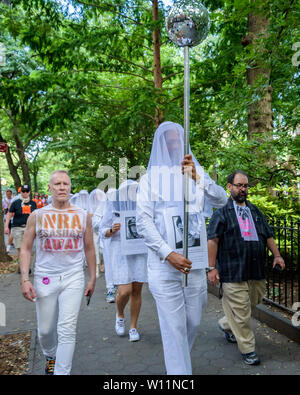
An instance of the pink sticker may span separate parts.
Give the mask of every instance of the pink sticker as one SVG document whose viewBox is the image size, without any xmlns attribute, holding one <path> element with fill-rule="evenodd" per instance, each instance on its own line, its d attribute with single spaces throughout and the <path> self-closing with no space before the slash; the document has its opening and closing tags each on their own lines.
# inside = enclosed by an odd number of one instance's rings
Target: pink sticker
<svg viewBox="0 0 300 395">
<path fill-rule="evenodd" d="M 50 283 L 50 279 L 48 277 L 44 277 L 42 280 L 43 284 L 48 285 Z"/>
</svg>

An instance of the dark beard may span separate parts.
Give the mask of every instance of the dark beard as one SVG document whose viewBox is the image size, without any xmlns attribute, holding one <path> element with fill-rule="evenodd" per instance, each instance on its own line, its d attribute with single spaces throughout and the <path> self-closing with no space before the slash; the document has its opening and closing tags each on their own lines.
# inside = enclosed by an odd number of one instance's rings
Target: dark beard
<svg viewBox="0 0 300 395">
<path fill-rule="evenodd" d="M 231 194 L 232 197 L 236 202 L 241 203 L 245 202 L 247 197 L 247 194 L 243 195 L 237 194 L 235 195 Z"/>
</svg>

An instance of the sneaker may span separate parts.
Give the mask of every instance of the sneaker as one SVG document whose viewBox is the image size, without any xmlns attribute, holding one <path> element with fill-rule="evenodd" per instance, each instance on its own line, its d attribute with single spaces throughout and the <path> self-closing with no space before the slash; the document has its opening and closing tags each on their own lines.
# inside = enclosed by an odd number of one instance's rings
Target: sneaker
<svg viewBox="0 0 300 395">
<path fill-rule="evenodd" d="M 47 357 L 46 359 L 45 374 L 46 375 L 53 375 L 54 373 L 55 363 L 55 359 L 51 357 Z"/>
<path fill-rule="evenodd" d="M 9 253 L 11 249 L 11 245 L 7 245 L 6 252 Z"/>
<path fill-rule="evenodd" d="M 140 336 L 137 330 L 135 329 L 137 328 L 133 328 L 129 330 L 129 341 L 132 342 L 138 341 L 140 340 Z"/>
<path fill-rule="evenodd" d="M 244 363 L 248 365 L 258 365 L 260 364 L 260 360 L 256 353 L 254 352 L 250 352 L 252 353 L 242 354 L 241 353 Z"/>
<path fill-rule="evenodd" d="M 124 336 L 125 334 L 125 319 L 123 318 L 119 318 L 117 314 L 116 317 L 115 330 L 118 336 Z"/>
<path fill-rule="evenodd" d="M 226 340 L 230 343 L 237 343 L 236 339 L 233 333 L 225 330 L 225 329 L 222 328 L 220 324 L 218 324 L 219 329 L 224 333 Z"/>
<path fill-rule="evenodd" d="M 106 302 L 109 303 L 114 303 L 115 301 L 115 294 L 112 290 L 108 290 L 106 297 Z"/>
</svg>

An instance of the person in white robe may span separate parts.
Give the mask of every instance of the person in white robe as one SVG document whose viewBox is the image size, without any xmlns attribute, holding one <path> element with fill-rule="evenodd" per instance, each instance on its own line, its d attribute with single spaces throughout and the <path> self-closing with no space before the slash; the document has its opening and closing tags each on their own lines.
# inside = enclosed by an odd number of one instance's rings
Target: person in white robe
<svg viewBox="0 0 300 395">
<path fill-rule="evenodd" d="M 106 200 L 106 196 L 104 192 L 97 188 L 93 190 L 89 193 L 88 213 L 92 216 L 93 234 L 94 245 L 96 256 L 96 275 L 98 279 L 100 272 L 104 272 L 103 254 L 101 245 L 98 245 L 98 224 L 100 223 L 103 216 L 103 212 L 105 205 Z"/>
<path fill-rule="evenodd" d="M 70 198 L 70 204 L 75 206 L 79 206 L 78 201 L 79 203 L 79 195 L 80 194 L 77 193 L 73 194 Z M 50 199 L 50 203 L 49 201 L 48 199 L 49 204 L 51 203 L 52 199 L 51 195 L 49 198 Z"/>
<path fill-rule="evenodd" d="M 227 201 L 226 193 L 223 188 L 217 185 L 204 171 L 189 149 L 190 155 L 184 156 L 184 130 L 179 124 L 164 121 L 155 132 L 147 173 L 141 178 L 137 198 L 137 215 L 136 220 L 138 233 L 143 236 L 148 249 L 148 278 L 149 288 L 155 300 L 160 324 L 166 370 L 169 375 L 181 374 L 192 375 L 192 368 L 190 352 L 198 332 L 202 314 L 207 298 L 207 285 L 205 267 L 208 266 L 205 218 L 211 215 L 213 207 L 223 207 Z M 191 169 L 189 181 L 189 216 L 193 213 L 193 221 L 189 221 L 189 234 L 201 236 L 200 242 L 201 248 L 201 259 L 196 259 L 192 261 L 176 251 L 176 243 L 171 243 L 168 234 L 170 228 L 169 213 L 177 212 L 174 222 L 179 226 L 178 216 L 181 216 L 183 224 L 184 200 L 184 177 L 182 173 Z M 184 287 L 183 274 L 188 274 L 188 286 Z"/>
<path fill-rule="evenodd" d="M 136 209 L 136 192 L 138 184 L 132 180 L 128 180 L 121 184 L 117 192 L 115 201 L 108 200 L 106 211 L 99 227 L 100 236 L 105 240 L 109 240 L 110 261 L 112 266 L 113 279 L 113 283 L 117 285 L 116 307 L 117 307 L 115 327 L 117 335 L 121 336 L 125 336 L 125 321 L 124 310 L 130 299 L 130 320 L 129 341 L 138 341 L 140 337 L 137 327 L 137 323 L 142 303 L 142 289 L 143 283 L 147 282 L 147 253 L 137 253 L 133 255 L 125 255 L 121 249 L 121 240 L 120 231 L 121 227 L 120 220 L 120 214 L 125 211 L 131 211 Z"/>
<path fill-rule="evenodd" d="M 107 289 L 106 296 L 106 303 L 114 303 L 115 301 L 117 288 L 115 284 L 114 285 L 112 266 L 111 261 L 110 242 L 110 238 L 102 238 L 100 232 L 98 231 L 99 238 L 98 239 L 98 245 L 102 246 L 103 256 L 105 271 L 104 270 L 105 275 L 106 289 Z M 106 200 L 103 206 L 96 211 L 95 217 L 98 217 L 98 228 L 100 224 L 106 210 L 108 202 L 115 200 L 117 190 L 114 188 L 109 188 L 106 194 Z"/>
<path fill-rule="evenodd" d="M 81 190 L 78 194 L 78 199 L 77 203 L 79 207 L 88 211 L 89 211 L 89 194 L 87 190 Z"/>
</svg>

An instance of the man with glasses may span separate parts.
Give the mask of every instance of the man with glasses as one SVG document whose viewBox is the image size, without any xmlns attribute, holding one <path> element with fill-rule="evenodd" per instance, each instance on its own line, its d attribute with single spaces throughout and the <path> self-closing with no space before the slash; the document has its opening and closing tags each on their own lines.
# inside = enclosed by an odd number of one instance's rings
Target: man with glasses
<svg viewBox="0 0 300 395">
<path fill-rule="evenodd" d="M 284 261 L 275 243 L 272 230 L 260 210 L 247 200 L 249 186 L 247 174 L 240 170 L 236 170 L 228 176 L 228 182 L 227 187 L 231 193 L 226 206 L 215 211 L 210 221 L 208 231 L 208 251 L 209 267 L 208 279 L 214 286 L 219 279 L 221 290 L 223 294 L 222 303 L 225 315 L 218 323 L 219 328 L 224 334 L 228 342 L 237 344 L 244 362 L 249 365 L 257 365 L 261 362 L 255 351 L 255 341 L 254 334 L 250 326 L 251 308 L 262 301 L 265 290 L 265 282 L 264 267 L 266 246 L 270 249 L 274 257 L 273 267 L 279 267 L 282 271 L 285 267 Z"/>
<path fill-rule="evenodd" d="M 30 189 L 29 185 L 22 185 L 20 194 L 21 194 L 20 198 L 13 201 L 7 214 L 5 225 L 5 233 L 9 234 L 9 228 L 8 226 L 11 218 L 13 217 L 12 225 L 12 229 L 11 229 L 13 237 L 15 247 L 18 251 L 18 261 L 19 263 L 20 250 L 27 222 L 29 216 L 37 207 L 35 202 L 30 199 Z M 20 274 L 20 269 L 18 271 Z"/>
</svg>

